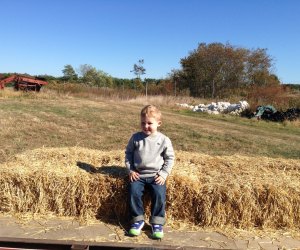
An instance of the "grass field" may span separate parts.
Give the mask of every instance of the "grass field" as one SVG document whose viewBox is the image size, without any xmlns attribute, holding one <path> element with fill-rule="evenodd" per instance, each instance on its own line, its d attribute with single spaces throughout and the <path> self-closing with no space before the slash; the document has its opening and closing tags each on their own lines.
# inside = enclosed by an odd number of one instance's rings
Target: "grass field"
<svg viewBox="0 0 300 250">
<path fill-rule="evenodd" d="M 0 123 L 1 127 L 0 134 L 1 139 L 0 156 L 0 162 L 4 162 L 16 154 L 27 150 L 44 147 L 59 147 L 78 146 L 92 149 L 105 150 L 117 150 L 124 149 L 131 134 L 139 129 L 139 113 L 144 104 L 151 103 L 161 107 L 163 114 L 163 124 L 160 130 L 170 137 L 174 145 L 175 150 L 204 153 L 211 155 L 235 155 L 279 157 L 295 159 L 300 159 L 300 130 L 299 121 L 279 123 L 260 121 L 224 115 L 215 116 L 202 114 L 180 109 L 174 103 L 182 101 L 174 98 L 160 97 L 139 98 L 134 100 L 113 100 L 91 96 L 84 98 L 76 97 L 64 94 L 60 95 L 50 91 L 45 91 L 41 93 L 29 93 L 13 92 L 8 89 L 0 94 Z"/>
</svg>

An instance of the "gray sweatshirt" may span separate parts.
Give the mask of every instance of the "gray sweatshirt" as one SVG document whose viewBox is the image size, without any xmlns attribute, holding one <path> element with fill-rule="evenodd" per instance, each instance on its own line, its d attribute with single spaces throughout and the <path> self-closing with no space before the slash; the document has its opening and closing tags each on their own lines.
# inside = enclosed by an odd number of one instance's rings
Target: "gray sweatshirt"
<svg viewBox="0 0 300 250">
<path fill-rule="evenodd" d="M 125 164 L 129 171 L 135 171 L 139 173 L 141 178 L 145 177 L 152 177 L 158 174 L 166 180 L 171 171 L 174 164 L 174 159 L 175 157 L 173 148 L 170 139 L 162 133 L 158 132 L 154 135 L 147 135 L 142 132 L 137 133 L 133 134 L 128 143 L 125 153 Z"/>
</svg>

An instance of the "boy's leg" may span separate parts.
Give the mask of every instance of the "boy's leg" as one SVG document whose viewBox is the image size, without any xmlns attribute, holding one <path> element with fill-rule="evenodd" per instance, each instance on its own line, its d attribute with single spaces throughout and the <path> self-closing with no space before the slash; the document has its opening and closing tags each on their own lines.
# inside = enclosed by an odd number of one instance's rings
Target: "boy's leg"
<svg viewBox="0 0 300 250">
<path fill-rule="evenodd" d="M 129 207 L 130 211 L 131 221 L 133 223 L 143 220 L 144 220 L 144 214 L 143 197 L 145 186 L 145 182 L 143 179 L 139 179 L 139 180 L 132 182 L 129 183 Z"/>
<path fill-rule="evenodd" d="M 154 182 L 156 181 L 153 181 L 150 186 L 151 196 L 152 201 L 151 206 L 151 213 L 150 222 L 151 224 L 155 224 L 164 225 L 165 223 L 165 213 L 166 193 L 166 183 L 163 185 L 159 185 Z"/>
</svg>

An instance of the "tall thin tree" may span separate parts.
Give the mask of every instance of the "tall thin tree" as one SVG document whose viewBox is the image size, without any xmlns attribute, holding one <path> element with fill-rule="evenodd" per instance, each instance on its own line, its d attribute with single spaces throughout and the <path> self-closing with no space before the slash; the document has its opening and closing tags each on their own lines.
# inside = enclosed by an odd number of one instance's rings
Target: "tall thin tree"
<svg viewBox="0 0 300 250">
<path fill-rule="evenodd" d="M 132 72 L 136 75 L 137 79 L 141 82 L 141 75 L 145 74 L 146 69 L 143 67 L 144 61 L 144 59 L 140 59 L 138 62 L 138 64 L 134 64 L 133 69 L 131 72 Z M 147 84 L 148 85 L 146 81 L 146 98 L 147 96 L 147 86 L 148 88 Z"/>
</svg>

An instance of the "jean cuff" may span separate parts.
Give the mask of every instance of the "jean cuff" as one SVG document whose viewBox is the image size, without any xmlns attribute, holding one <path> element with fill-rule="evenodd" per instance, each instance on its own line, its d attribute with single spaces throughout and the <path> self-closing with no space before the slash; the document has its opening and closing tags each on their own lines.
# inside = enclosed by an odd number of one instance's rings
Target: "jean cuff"
<svg viewBox="0 0 300 250">
<path fill-rule="evenodd" d="M 165 217 L 163 217 L 151 216 L 150 219 L 150 224 L 157 224 L 164 225 L 166 221 Z"/>
<path fill-rule="evenodd" d="M 131 223 L 134 223 L 140 221 L 144 221 L 145 220 L 143 215 L 138 215 L 140 216 L 133 217 L 131 221 Z"/>
</svg>

